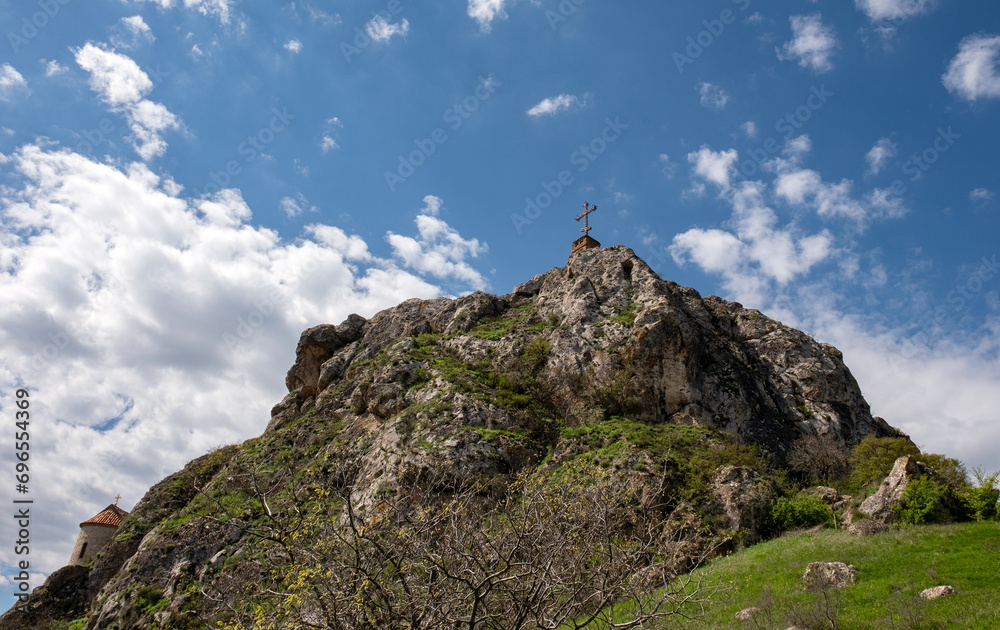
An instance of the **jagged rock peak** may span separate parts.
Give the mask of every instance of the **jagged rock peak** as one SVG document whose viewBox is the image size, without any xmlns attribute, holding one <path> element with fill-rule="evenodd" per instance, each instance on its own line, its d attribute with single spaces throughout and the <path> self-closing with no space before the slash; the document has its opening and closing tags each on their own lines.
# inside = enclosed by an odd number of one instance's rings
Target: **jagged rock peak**
<svg viewBox="0 0 1000 630">
<path fill-rule="evenodd" d="M 702 297 L 697 291 L 662 279 L 628 247 L 616 246 L 573 253 L 565 267 L 557 267 L 517 286 L 504 297 L 477 292 L 458 299 L 409 300 L 365 320 L 354 314 L 339 326 L 323 325 L 304 331 L 286 381 L 290 394 L 273 411 L 269 430 L 313 404 L 337 407 L 334 398 L 352 397 L 355 403 L 340 408 L 372 410 L 379 422 L 413 404 L 405 381 L 431 366 L 404 356 L 419 334 L 440 335 L 441 343 L 463 359 L 501 365 L 515 359 L 533 337 L 542 336 L 549 349 L 539 376 L 552 386 L 553 402 L 569 415 L 587 413 L 588 392 L 623 385 L 629 416 L 641 421 L 715 425 L 778 454 L 785 453 L 795 439 L 804 435 L 822 436 L 848 448 L 867 435 L 897 435 L 897 431 L 871 413 L 839 350 L 741 305 L 715 296 Z M 334 395 L 331 389 L 353 373 L 351 368 L 394 350 L 407 369 L 375 376 L 374 386 Z"/>
</svg>

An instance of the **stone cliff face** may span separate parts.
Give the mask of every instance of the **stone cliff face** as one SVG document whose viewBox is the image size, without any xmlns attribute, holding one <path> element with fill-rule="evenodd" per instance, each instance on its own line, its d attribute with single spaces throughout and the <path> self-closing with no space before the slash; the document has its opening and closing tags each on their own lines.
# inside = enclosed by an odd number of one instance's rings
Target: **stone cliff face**
<svg viewBox="0 0 1000 630">
<path fill-rule="evenodd" d="M 252 522 L 261 507 L 246 502 L 259 487 L 258 471 L 288 470 L 279 482 L 294 487 L 346 487 L 359 513 L 419 479 L 430 479 L 444 490 L 471 478 L 502 481 L 521 470 L 558 465 L 582 457 L 684 498 L 668 509 L 714 514 L 733 530 L 746 529 L 769 503 L 769 486 L 748 470 L 719 466 L 715 484 L 701 496 L 678 490 L 693 474 L 669 447 L 649 437 L 674 426 L 686 426 L 712 444 L 758 445 L 772 468 L 784 467 L 797 438 L 812 434 L 849 448 L 866 436 L 898 435 L 894 429 L 872 414 L 839 351 L 750 309 L 661 279 L 628 248 L 617 246 L 574 254 L 566 266 L 540 274 L 503 297 L 477 293 L 457 299 L 410 300 L 367 319 L 353 315 L 340 325 L 321 325 L 303 332 L 286 383 L 290 393 L 275 407 L 263 437 L 209 454 L 151 489 L 107 549 L 84 571 L 58 572 L 36 596 L 31 618 L 10 611 L 0 619 L 0 628 L 35 627 L 44 620 L 86 618 L 86 629 L 147 627 L 152 620 L 164 627 L 197 627 L 240 597 L 241 585 L 264 574 L 266 561 L 253 553 Z M 741 508 L 738 484 L 753 481 L 753 514 Z"/>
</svg>

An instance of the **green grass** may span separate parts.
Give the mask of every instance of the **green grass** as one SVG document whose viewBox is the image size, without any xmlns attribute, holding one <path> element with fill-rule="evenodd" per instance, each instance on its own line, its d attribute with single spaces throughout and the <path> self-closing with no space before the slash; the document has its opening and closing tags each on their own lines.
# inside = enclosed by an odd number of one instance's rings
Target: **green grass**
<svg viewBox="0 0 1000 630">
<path fill-rule="evenodd" d="M 805 593 L 799 581 L 808 563 L 816 561 L 843 561 L 859 570 L 854 585 L 834 592 L 839 629 L 896 628 L 1000 628 L 1000 524 L 993 522 L 905 527 L 872 537 L 855 537 L 842 530 L 788 535 L 713 561 L 702 570 L 730 586 L 730 590 L 717 594 L 706 616 L 689 623 L 673 622 L 666 627 L 727 628 L 754 628 L 754 624 L 735 619 L 736 612 L 769 600 L 773 626 L 760 619 L 759 628 L 788 628 L 794 611 L 807 612 L 822 601 L 822 595 Z M 940 585 L 952 585 L 959 593 L 936 600 L 920 600 L 921 590 Z"/>
</svg>

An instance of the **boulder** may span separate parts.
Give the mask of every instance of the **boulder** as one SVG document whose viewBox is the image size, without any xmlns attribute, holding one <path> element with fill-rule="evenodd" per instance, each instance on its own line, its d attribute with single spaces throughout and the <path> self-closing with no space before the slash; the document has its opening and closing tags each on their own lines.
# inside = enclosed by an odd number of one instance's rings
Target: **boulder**
<svg viewBox="0 0 1000 630">
<path fill-rule="evenodd" d="M 920 593 L 920 597 L 924 599 L 935 599 L 950 595 L 957 593 L 956 589 L 948 585 L 943 585 L 926 589 Z"/>
<path fill-rule="evenodd" d="M 717 470 L 713 477 L 709 490 L 716 503 L 712 510 L 725 521 L 726 527 L 738 532 L 743 543 L 751 544 L 761 539 L 771 501 L 774 497 L 774 488 L 771 482 L 762 478 L 760 474 L 750 469 L 736 466 L 726 466 Z"/>
<path fill-rule="evenodd" d="M 857 571 L 853 566 L 840 562 L 814 562 L 809 564 L 801 580 L 804 584 L 806 591 L 819 592 L 846 587 L 854 583 L 854 577 Z"/>
<path fill-rule="evenodd" d="M 919 478 L 929 475 L 936 476 L 936 471 L 931 467 L 919 461 L 912 455 L 907 455 L 897 459 L 890 473 L 882 482 L 878 490 L 861 504 L 859 511 L 873 519 L 885 523 L 890 521 L 895 515 L 895 509 L 901 502 L 903 493 L 910 479 Z"/>
<path fill-rule="evenodd" d="M 739 620 L 745 621 L 750 620 L 759 612 L 759 608 L 754 607 L 750 607 L 740 611 L 735 614 L 735 617 Z"/>
<path fill-rule="evenodd" d="M 859 536 L 869 536 L 878 534 L 886 531 L 890 528 L 886 524 L 880 521 L 870 520 L 859 520 L 851 523 L 848 528 L 848 532 L 852 535 Z"/>
</svg>

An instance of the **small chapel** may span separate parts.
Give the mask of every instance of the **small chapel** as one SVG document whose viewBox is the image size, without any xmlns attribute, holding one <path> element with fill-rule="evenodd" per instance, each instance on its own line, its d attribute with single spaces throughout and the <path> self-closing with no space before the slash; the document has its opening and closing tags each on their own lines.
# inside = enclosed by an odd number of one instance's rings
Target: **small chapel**
<svg viewBox="0 0 1000 630">
<path fill-rule="evenodd" d="M 118 497 L 116 497 L 115 503 L 111 504 L 94 516 L 80 524 L 80 531 L 68 565 L 80 565 L 85 564 L 107 544 L 118 530 L 128 513 L 117 505 Z"/>
<path fill-rule="evenodd" d="M 574 241 L 572 245 L 571 256 L 579 252 L 594 249 L 601 249 L 601 244 L 597 240 L 589 236 L 589 232 L 592 228 L 590 227 L 588 218 L 591 213 L 597 210 L 597 205 L 592 206 L 585 202 L 584 205 L 584 212 L 576 217 L 576 221 L 584 220 L 584 226 L 580 231 L 584 233 L 584 236 Z"/>
</svg>

